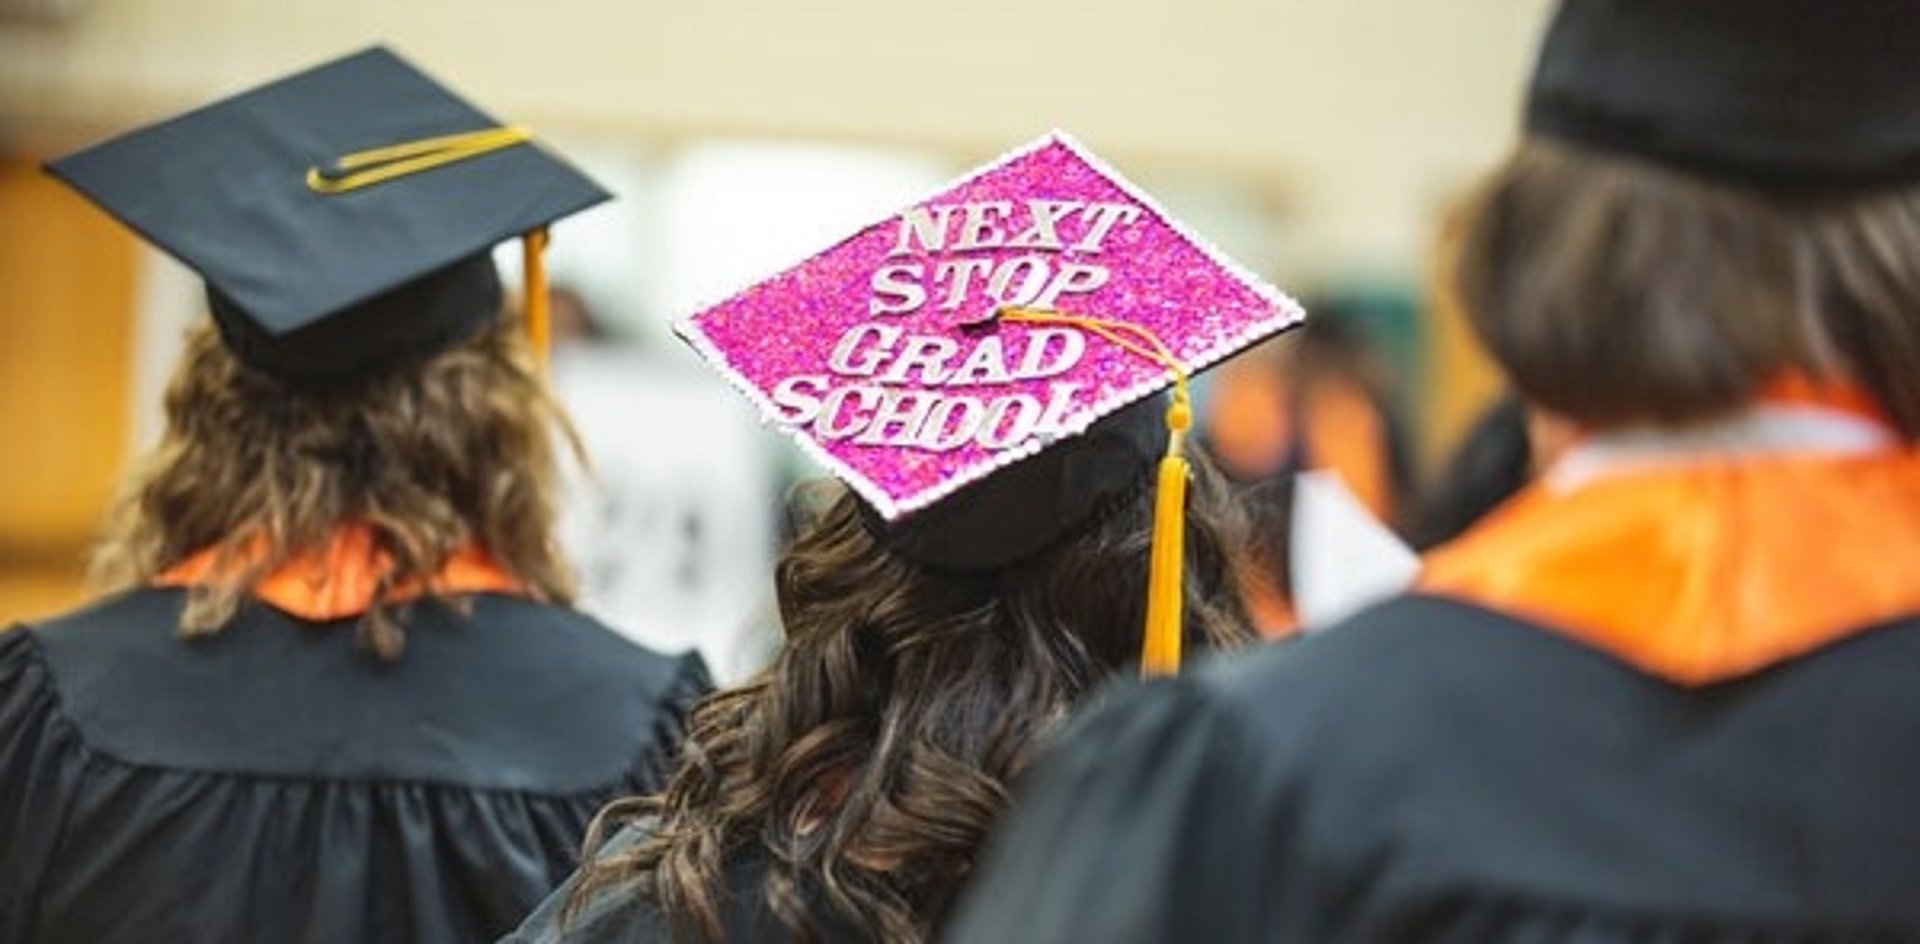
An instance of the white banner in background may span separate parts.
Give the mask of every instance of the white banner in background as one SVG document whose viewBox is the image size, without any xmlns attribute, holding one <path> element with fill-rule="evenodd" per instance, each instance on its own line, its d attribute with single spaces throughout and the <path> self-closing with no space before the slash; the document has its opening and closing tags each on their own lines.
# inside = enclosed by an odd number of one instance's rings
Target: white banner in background
<svg viewBox="0 0 1920 944">
<path fill-rule="evenodd" d="M 666 651 L 698 648 L 719 682 L 737 681 L 762 665 L 776 644 L 777 622 L 772 598 L 774 467 L 768 432 L 760 427 L 748 405 L 710 375 L 689 368 L 687 361 L 612 346 L 574 345 L 556 351 L 553 382 L 575 423 L 593 465 L 593 477 L 572 474 L 563 504 L 562 541 L 582 580 L 580 607 L 644 644 Z"/>
</svg>

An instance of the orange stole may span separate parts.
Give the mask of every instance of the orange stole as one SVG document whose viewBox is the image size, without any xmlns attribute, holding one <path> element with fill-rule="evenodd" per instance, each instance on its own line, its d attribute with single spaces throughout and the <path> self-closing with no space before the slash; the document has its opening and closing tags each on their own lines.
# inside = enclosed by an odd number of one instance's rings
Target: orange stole
<svg viewBox="0 0 1920 944">
<path fill-rule="evenodd" d="M 275 608 L 308 621 L 321 622 L 363 615 L 373 606 L 380 582 L 392 568 L 391 556 L 376 548 L 372 529 L 361 524 L 341 527 L 323 546 L 298 554 L 256 582 L 251 594 Z M 493 592 L 524 595 L 529 592 L 524 582 L 505 571 L 478 545 L 469 544 L 456 551 L 424 586 L 414 580 L 386 590 L 382 603 L 401 603 L 424 595 Z M 165 587 L 191 586 L 215 581 L 258 560 L 265 550 L 257 546 L 240 555 L 242 559 L 222 566 L 215 548 L 204 549 L 162 572 L 152 583 Z"/>
<path fill-rule="evenodd" d="M 1681 465 L 1612 474 L 1561 495 L 1536 483 L 1464 536 L 1428 556 L 1416 591 L 1462 600 L 1532 621 L 1612 654 L 1653 675 L 1687 685 L 1707 684 L 1758 671 L 1896 618 L 1920 612 L 1920 451 L 1901 449 L 1861 455 L 1789 453 L 1733 458 L 1696 457 Z"/>
</svg>

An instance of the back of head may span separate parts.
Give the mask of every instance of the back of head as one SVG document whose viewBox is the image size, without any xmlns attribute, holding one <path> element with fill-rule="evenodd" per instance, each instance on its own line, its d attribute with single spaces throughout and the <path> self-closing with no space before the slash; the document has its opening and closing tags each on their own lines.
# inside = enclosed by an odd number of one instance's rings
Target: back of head
<svg viewBox="0 0 1920 944">
<path fill-rule="evenodd" d="M 788 642 L 773 667 L 744 687 L 716 696 L 695 711 L 684 765 L 666 793 L 620 811 L 655 818 L 653 834 L 630 853 L 591 866 L 585 890 L 633 876 L 676 926 L 714 941 L 724 936 L 721 850 L 733 858 L 743 846 L 768 867 L 764 890 L 776 916 L 791 928 L 853 927 L 880 941 L 925 940 L 944 915 L 1029 757 L 1078 700 L 1139 657 L 1153 504 L 1146 480 L 1115 495 L 1082 525 L 1017 563 L 988 571 L 944 570 L 894 552 L 858 499 L 846 494 L 782 556 L 776 579 Z M 1218 476 L 1201 463 L 1189 504 L 1185 601 L 1188 644 L 1202 648 L 1237 645 L 1251 637 L 1237 602 L 1230 554 L 1239 544 L 1238 525 Z"/>
<path fill-rule="evenodd" d="M 456 551 L 476 545 L 540 598 L 567 600 L 572 586 L 553 539 L 554 437 L 565 423 L 519 340 L 517 325 L 501 320 L 445 351 L 318 386 L 246 366 L 207 328 L 196 329 L 166 394 L 166 431 L 114 512 L 108 536 L 96 555 L 95 579 L 109 590 L 142 585 L 197 552 L 215 551 L 217 579 L 194 586 L 180 627 L 188 636 L 213 632 L 226 624 L 255 581 L 303 553 L 319 550 L 344 526 L 366 527 L 376 553 L 390 559 L 379 589 L 426 585 Z M 363 640 L 384 657 L 397 656 L 403 641 L 399 624 L 380 593 L 361 622 Z"/>
<path fill-rule="evenodd" d="M 890 941 L 921 941 L 936 927 L 1035 744 L 1088 690 L 1139 655 L 1144 672 L 1177 670 L 1182 644 L 1234 641 L 1248 634 L 1235 603 L 1218 487 L 1210 471 L 1188 478 L 1189 375 L 1301 320 L 1299 306 L 1170 219 L 1140 190 L 1068 136 L 1056 132 L 1029 143 L 675 325 L 713 367 L 853 491 L 782 558 L 777 577 L 788 644 L 767 673 L 697 709 L 682 768 L 665 794 L 628 804 L 622 812 L 651 817 L 645 841 L 592 864 L 574 901 L 625 877 L 678 928 L 716 939 L 731 932 L 719 909 L 766 906 L 782 924 Z M 732 886 L 755 868 L 766 873 L 755 893 Z M 938 285 L 962 263 L 982 278 Z"/>
<path fill-rule="evenodd" d="M 1707 0 L 1568 0 L 1549 29 L 1529 97 L 1526 140 L 1471 207 L 1457 259 L 1456 287 L 1478 333 L 1527 399 L 1586 426 L 1690 422 L 1737 409 L 1782 376 L 1864 385 L 1909 437 L 1920 430 L 1920 216 L 1920 62 L 1904 47 L 1918 23 L 1914 6 L 1902 3 L 1829 4 L 1806 0 L 1736 3 Z"/>
<path fill-rule="evenodd" d="M 320 553 L 342 534 L 373 559 L 363 638 L 384 658 L 398 655 L 402 638 L 387 606 L 391 593 L 435 592 L 442 565 L 472 549 L 507 571 L 496 582 L 563 600 L 570 587 L 551 540 L 552 427 L 558 411 L 500 318 L 500 286 L 491 247 L 516 235 L 525 243 L 530 334 L 544 327 L 540 253 L 550 224 L 611 196 L 520 126 L 503 125 L 390 49 L 375 46 L 322 63 L 51 161 L 47 170 L 201 275 L 217 332 L 197 331 L 168 394 L 166 437 L 119 509 L 96 571 L 109 588 L 142 584 L 185 562 L 195 573 L 182 627 L 190 635 L 218 630 L 257 581 L 296 559 L 314 558 L 313 580 L 329 586 L 339 574 Z"/>
</svg>

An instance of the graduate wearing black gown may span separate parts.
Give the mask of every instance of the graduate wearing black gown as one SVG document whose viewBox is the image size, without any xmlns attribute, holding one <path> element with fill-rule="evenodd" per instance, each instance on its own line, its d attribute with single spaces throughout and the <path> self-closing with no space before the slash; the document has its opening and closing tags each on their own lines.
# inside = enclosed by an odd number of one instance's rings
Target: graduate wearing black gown
<svg viewBox="0 0 1920 944">
<path fill-rule="evenodd" d="M 673 759 L 683 708 L 709 686 L 698 658 L 653 654 L 565 605 L 571 588 L 551 540 L 556 409 L 516 324 L 503 319 L 491 245 L 606 199 L 602 190 L 514 129 L 503 129 L 383 49 L 368 50 L 52 163 L 53 172 L 204 275 L 215 326 L 195 329 L 168 394 L 166 437 L 118 512 L 100 558 L 110 592 L 77 612 L 0 632 L 0 940 L 12 944 L 158 942 L 449 942 L 490 940 L 509 930 L 570 870 L 591 815 L 611 797 L 657 788 Z M 338 158 L 428 139 L 367 160 Z"/>
<path fill-rule="evenodd" d="M 406 654 L 392 666 L 377 663 L 355 641 L 353 617 L 315 623 L 256 602 L 212 638 L 185 642 L 176 634 L 184 589 L 134 590 L 57 619 L 0 634 L 0 940 L 25 942 L 202 941 L 487 941 L 510 928 L 571 870 L 585 826 L 605 800 L 662 783 L 678 732 L 678 705 L 705 690 L 704 673 L 694 658 L 669 659 L 641 650 L 585 616 L 513 594 L 473 594 L 464 615 L 445 604 L 420 602 L 406 617 Z"/>
<path fill-rule="evenodd" d="M 584 866 L 505 941 L 514 944 L 920 942 L 936 939 L 1018 774 L 1076 704 L 1135 663 L 1161 671 L 1178 664 L 1182 647 L 1202 652 L 1251 641 L 1234 582 L 1238 531 L 1221 480 L 1196 459 L 1190 491 L 1182 432 L 1190 421 L 1185 364 L 1208 365 L 1300 320 L 1296 305 L 1206 248 L 1071 140 L 1054 134 L 1033 143 L 677 326 L 711 363 L 743 389 L 770 391 L 761 406 L 850 486 L 783 551 L 774 575 L 785 643 L 767 670 L 702 702 L 689 718 L 686 747 L 665 791 L 611 807 Z M 902 264 L 930 272 L 948 256 L 938 228 L 998 207 L 1083 207 L 1097 193 L 1120 226 L 1087 291 L 1047 310 L 1017 308 L 978 279 L 949 305 L 928 297 L 877 316 L 869 285 Z M 999 252 L 1027 267 L 1101 226 L 1077 210 L 1044 245 L 972 246 L 966 257 L 990 265 Z M 1045 410 L 995 358 L 1028 344 L 1059 355 L 1044 373 L 1058 405 Z M 894 353 L 974 350 L 958 377 L 937 362 L 867 387 Z M 787 376 L 826 385 L 816 421 L 795 406 Z M 1212 317 L 1185 317 L 1203 303 Z"/>
<path fill-rule="evenodd" d="M 949 927 L 952 944 L 1202 942 L 1779 942 L 1920 940 L 1920 578 L 1920 402 L 1912 386 L 1920 345 L 1920 6 L 1893 2 L 1566 0 L 1548 34 L 1529 101 L 1527 140 L 1468 217 L 1457 280 L 1477 330 L 1530 403 L 1578 426 L 1582 434 L 1539 480 L 1426 562 L 1417 590 L 1286 647 L 1118 693 L 1081 718 L 1027 780 Z"/>
</svg>

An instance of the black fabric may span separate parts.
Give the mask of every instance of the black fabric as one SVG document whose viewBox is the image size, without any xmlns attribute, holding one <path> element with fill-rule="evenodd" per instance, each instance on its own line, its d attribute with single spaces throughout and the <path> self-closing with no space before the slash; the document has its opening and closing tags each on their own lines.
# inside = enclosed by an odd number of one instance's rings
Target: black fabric
<svg viewBox="0 0 1920 944">
<path fill-rule="evenodd" d="M 184 592 L 146 589 L 107 600 L 69 617 L 0 635 L 0 942 L 192 942 L 488 941 L 510 929 L 570 870 L 587 821 L 607 799 L 657 787 L 666 775 L 686 704 L 710 687 L 697 657 L 664 657 L 639 648 L 582 615 L 512 597 L 476 595 L 466 616 L 446 604 L 422 602 L 406 610 L 407 652 L 397 664 L 381 664 L 354 643 L 351 623 L 310 624 L 255 604 L 215 637 L 183 642 L 174 634 Z"/>
<path fill-rule="evenodd" d="M 1502 394 L 1474 420 L 1410 516 L 1409 541 L 1416 550 L 1425 551 L 1455 538 L 1525 487 L 1533 477 L 1533 452 L 1525 404 L 1517 394 L 1509 392 Z"/>
<path fill-rule="evenodd" d="M 1913 51 L 1920 34 L 1920 3 L 1892 0 L 1564 0 L 1545 37 L 1529 92 L 1525 118 L 1528 132 L 1605 150 L 1638 156 L 1714 177 L 1775 188 L 1858 188 L 1920 180 L 1920 56 Z"/>
<path fill-rule="evenodd" d="M 1752 677 L 1701 689 L 1675 687 L 1538 627 L 1452 601 L 1405 597 L 1319 635 L 1120 693 L 1078 721 L 1025 785 L 945 939 L 953 944 L 1028 942 L 1690 942 L 1920 941 L 1920 805 L 1912 801 L 1920 767 L 1920 620 L 1883 626 Z"/>
<path fill-rule="evenodd" d="M 527 141 L 344 192 L 323 194 L 309 185 L 309 171 L 328 176 L 351 153 L 498 128 L 501 124 L 388 49 L 375 46 L 49 162 L 47 170 L 204 277 L 222 313 L 223 335 L 232 340 L 237 315 L 260 337 L 275 339 L 272 359 L 249 361 L 268 370 L 291 364 L 311 374 L 308 355 L 329 374 L 349 373 L 356 363 L 373 369 L 419 350 L 423 340 L 455 338 L 461 333 L 433 320 L 438 309 L 412 297 L 407 305 L 381 305 L 371 317 L 362 303 L 487 252 L 493 246 L 611 198 L 603 188 L 536 142 Z M 494 313 L 497 306 L 452 305 L 459 326 Z M 469 279 L 458 279 L 446 286 L 463 300 L 472 295 Z M 321 330 L 315 326 L 338 317 L 352 323 Z"/>
<path fill-rule="evenodd" d="M 889 549 L 907 559 L 941 570 L 987 573 L 1035 556 L 1095 519 L 1118 497 L 1128 495 L 1150 477 L 1167 448 L 1166 396 L 1152 395 L 1090 424 L 1084 433 L 1053 445 L 958 490 L 929 507 L 890 522 L 863 503 L 863 524 Z"/>
<path fill-rule="evenodd" d="M 673 942 L 670 925 L 652 900 L 631 882 L 599 891 L 570 916 L 566 912 L 578 879 L 576 875 L 540 905 L 519 929 L 499 944 L 633 944 L 637 942 Z M 725 891 L 721 904 L 724 939 L 729 944 L 796 944 L 801 940 L 788 930 L 768 907 L 763 885 L 768 870 L 764 857 L 738 852 L 726 864 L 723 876 Z M 872 939 L 843 923 L 814 929 L 819 942 L 864 942 Z M 644 826 L 630 826 L 610 840 L 602 855 L 616 854 L 628 848 L 645 836 Z"/>
<path fill-rule="evenodd" d="M 262 329 L 251 315 L 209 283 L 207 287 L 208 304 L 224 344 L 244 364 L 284 379 L 311 382 L 328 382 L 390 369 L 428 357 L 474 335 L 500 315 L 502 299 L 501 283 L 490 254 L 480 254 L 405 284 L 291 333 L 278 335 Z"/>
</svg>

